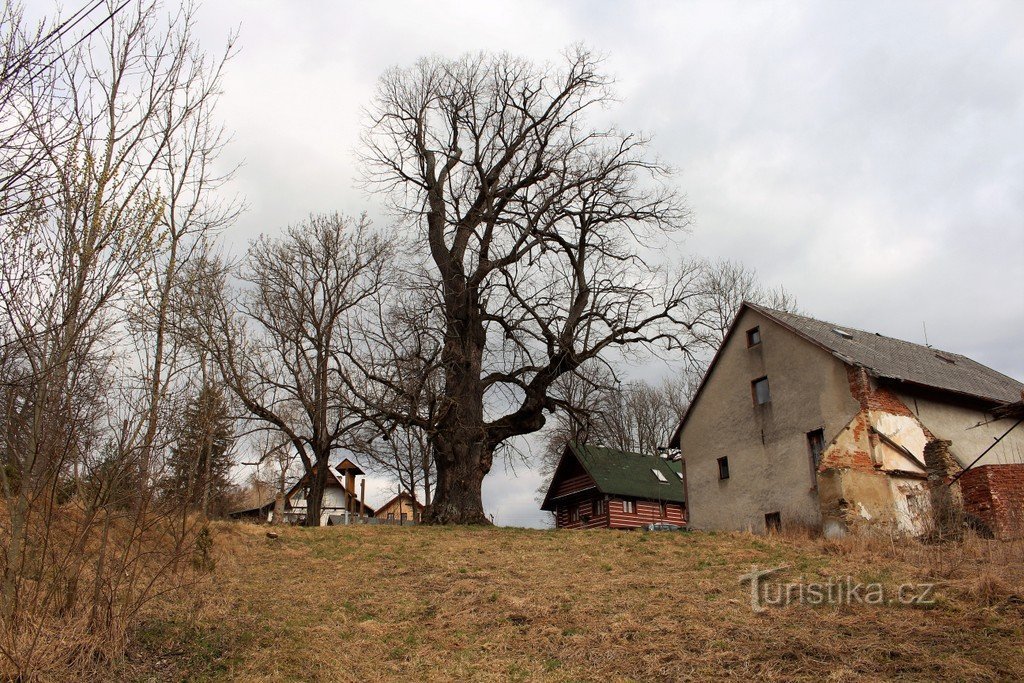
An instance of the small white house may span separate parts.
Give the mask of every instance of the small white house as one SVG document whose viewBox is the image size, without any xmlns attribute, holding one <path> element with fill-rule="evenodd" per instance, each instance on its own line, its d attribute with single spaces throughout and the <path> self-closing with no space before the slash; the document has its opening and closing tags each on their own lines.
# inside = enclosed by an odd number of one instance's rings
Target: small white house
<svg viewBox="0 0 1024 683">
<path fill-rule="evenodd" d="M 329 470 L 328 477 L 322 500 L 320 525 L 348 524 L 360 517 L 372 517 L 375 513 L 356 492 L 355 476 L 365 474 L 356 464 L 347 458 Z M 285 494 L 285 503 L 284 522 L 289 523 L 300 523 L 305 520 L 308 491 L 310 484 L 309 477 L 305 475 Z M 271 505 L 267 517 L 267 521 L 273 521 L 273 505 Z"/>
</svg>

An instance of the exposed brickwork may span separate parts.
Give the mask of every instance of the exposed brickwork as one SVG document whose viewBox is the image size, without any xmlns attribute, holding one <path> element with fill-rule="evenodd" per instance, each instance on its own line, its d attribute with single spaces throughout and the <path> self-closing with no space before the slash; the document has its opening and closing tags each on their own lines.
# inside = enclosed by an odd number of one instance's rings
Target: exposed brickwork
<svg viewBox="0 0 1024 683">
<path fill-rule="evenodd" d="M 1006 538 L 1024 536 L 1024 464 L 1000 465 L 994 464 L 978 466 L 967 471 L 959 480 L 965 511 L 975 516 L 989 527 L 997 537 Z"/>
<path fill-rule="evenodd" d="M 870 443 L 869 439 L 870 435 L 868 416 L 866 412 L 860 411 L 841 433 L 826 448 L 819 463 L 818 472 L 823 472 L 828 469 L 838 468 L 874 469 L 874 463 L 870 453 L 867 449 Z"/>
<path fill-rule="evenodd" d="M 930 531 L 938 538 L 958 536 L 963 528 L 962 514 L 963 500 L 958 486 L 951 487 L 947 485 L 953 477 L 961 471 L 961 467 L 949 452 L 950 440 L 932 439 L 926 443 L 923 454 L 928 478 L 929 493 L 932 510 L 932 527 Z"/>
<path fill-rule="evenodd" d="M 915 413 L 894 393 L 886 387 L 873 387 L 870 377 L 864 368 L 847 367 L 847 370 L 851 393 L 854 399 L 860 403 L 862 410 L 869 410 L 885 412 L 895 415 L 907 416 L 916 418 Z M 928 438 L 934 438 L 932 434 L 922 426 Z"/>
</svg>

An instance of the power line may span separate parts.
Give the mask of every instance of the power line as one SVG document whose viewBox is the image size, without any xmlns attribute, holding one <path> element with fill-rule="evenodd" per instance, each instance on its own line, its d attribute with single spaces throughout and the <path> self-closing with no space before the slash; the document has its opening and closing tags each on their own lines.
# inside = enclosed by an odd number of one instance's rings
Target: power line
<svg viewBox="0 0 1024 683">
<path fill-rule="evenodd" d="M 42 54 L 53 43 L 60 39 L 99 7 L 106 0 L 97 0 L 93 4 L 92 0 L 88 0 L 86 4 L 43 36 L 36 45 L 27 47 L 24 55 L 10 68 L 6 69 L 1 80 L 6 81 L 10 74 L 16 73 L 24 66 L 31 61 L 35 54 Z"/>
<path fill-rule="evenodd" d="M 84 6 L 54 28 L 45 36 L 41 40 L 38 47 L 39 50 L 45 49 L 46 45 L 62 37 L 79 23 L 86 18 L 101 5 L 103 4 L 105 0 L 97 0 L 90 8 L 89 4 L 92 0 L 88 0 Z"/>
<path fill-rule="evenodd" d="M 129 4 L 133 0 L 126 0 L 112 11 L 100 22 L 70 46 L 64 50 L 52 60 L 33 74 L 33 78 L 45 71 L 55 64 L 72 50 L 90 37 L 97 31 L 114 18 L 116 14 Z"/>
</svg>

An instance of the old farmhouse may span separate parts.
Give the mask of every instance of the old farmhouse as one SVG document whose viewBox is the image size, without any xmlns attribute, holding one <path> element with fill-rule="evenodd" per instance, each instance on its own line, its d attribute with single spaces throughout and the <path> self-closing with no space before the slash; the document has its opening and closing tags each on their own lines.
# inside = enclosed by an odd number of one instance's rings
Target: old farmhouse
<svg viewBox="0 0 1024 683">
<path fill-rule="evenodd" d="M 789 524 L 810 526 L 835 535 L 866 526 L 917 535 L 966 521 L 1001 536 L 1019 533 L 1024 516 L 1024 428 L 1011 407 L 1022 399 L 1023 384 L 962 355 L 806 317 L 744 303 L 673 437 L 673 446 L 680 448 L 690 527 L 702 529 L 749 529 L 761 532 Z"/>
<path fill-rule="evenodd" d="M 421 523 L 425 507 L 408 492 L 403 491 L 377 508 L 375 518 L 386 523 L 403 524 Z"/>
<path fill-rule="evenodd" d="M 645 455 L 625 452 L 609 448 L 571 443 L 566 448 L 557 467 L 541 508 L 555 513 L 556 527 L 580 529 L 600 528 L 631 529 L 655 522 L 665 522 L 683 525 L 686 520 L 686 505 L 679 462 L 656 455 Z"/>
</svg>

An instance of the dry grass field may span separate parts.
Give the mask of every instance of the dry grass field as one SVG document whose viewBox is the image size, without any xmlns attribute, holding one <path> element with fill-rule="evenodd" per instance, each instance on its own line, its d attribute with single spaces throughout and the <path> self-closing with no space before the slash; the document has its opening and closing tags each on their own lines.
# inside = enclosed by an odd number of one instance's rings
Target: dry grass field
<svg viewBox="0 0 1024 683">
<path fill-rule="evenodd" d="M 1024 678 L 1024 552 L 1021 545 L 975 540 L 956 545 L 928 546 L 884 540 L 823 540 L 734 534 L 540 531 L 491 528 L 363 527 L 285 528 L 277 539 L 266 538 L 267 527 L 222 523 L 214 526 L 215 568 L 205 586 L 168 602 L 148 616 L 117 678 L 132 680 L 350 681 L 667 681 L 721 678 L 775 680 L 1003 680 Z M 740 585 L 739 576 L 754 567 L 787 566 L 775 578 L 782 582 L 820 582 L 848 576 L 892 589 L 903 583 L 935 582 L 934 605 L 793 605 L 752 612 L 749 585 Z"/>
</svg>

